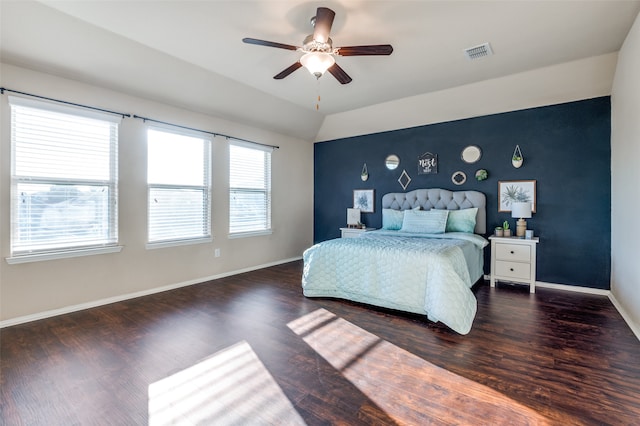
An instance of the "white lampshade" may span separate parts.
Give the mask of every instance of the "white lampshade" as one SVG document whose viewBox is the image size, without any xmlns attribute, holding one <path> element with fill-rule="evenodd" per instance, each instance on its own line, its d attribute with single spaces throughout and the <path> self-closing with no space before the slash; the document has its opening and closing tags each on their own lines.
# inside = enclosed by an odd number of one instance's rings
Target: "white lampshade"
<svg viewBox="0 0 640 426">
<path fill-rule="evenodd" d="M 512 218 L 532 218 L 532 207 L 531 202 L 513 202 L 511 206 L 512 208 Z"/>
<path fill-rule="evenodd" d="M 360 222 L 361 217 L 361 213 L 360 209 L 352 208 L 347 208 L 347 225 L 358 225 Z"/>
<path fill-rule="evenodd" d="M 328 68 L 335 64 L 335 58 L 330 54 L 322 52 L 311 52 L 307 53 L 301 57 L 300 62 L 310 73 L 314 75 L 318 78 L 321 77 Z"/>
</svg>

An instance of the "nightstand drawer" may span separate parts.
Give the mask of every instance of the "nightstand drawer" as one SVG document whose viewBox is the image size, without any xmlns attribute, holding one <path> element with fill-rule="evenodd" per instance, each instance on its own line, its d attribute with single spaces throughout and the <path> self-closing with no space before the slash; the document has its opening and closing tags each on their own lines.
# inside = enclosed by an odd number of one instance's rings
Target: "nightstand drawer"
<svg viewBox="0 0 640 426">
<path fill-rule="evenodd" d="M 513 261 L 518 262 L 529 262 L 531 258 L 531 247 L 528 245 L 504 244 L 495 244 L 495 253 L 496 259 L 503 260 Z"/>
<path fill-rule="evenodd" d="M 344 238 L 356 238 L 360 236 L 364 233 L 367 232 L 372 231 L 376 228 L 340 228 L 341 232 L 341 237 Z"/>
<path fill-rule="evenodd" d="M 342 238 L 355 238 L 359 237 L 362 233 L 362 231 L 360 230 L 344 230 L 341 232 Z"/>
<path fill-rule="evenodd" d="M 498 276 L 512 278 L 517 279 L 530 280 L 530 275 L 531 265 L 528 263 L 523 263 L 504 261 L 496 261 L 495 263 L 496 275 Z"/>
</svg>

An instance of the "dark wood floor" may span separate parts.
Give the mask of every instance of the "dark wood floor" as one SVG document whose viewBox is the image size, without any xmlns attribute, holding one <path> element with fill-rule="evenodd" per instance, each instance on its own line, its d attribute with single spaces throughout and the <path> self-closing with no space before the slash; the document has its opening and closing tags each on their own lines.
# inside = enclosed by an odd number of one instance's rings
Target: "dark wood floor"
<svg viewBox="0 0 640 426">
<path fill-rule="evenodd" d="M 526 287 L 500 284 L 495 290 L 483 282 L 474 287 L 479 309 L 471 332 L 464 337 L 418 316 L 373 309 L 344 301 L 303 298 L 300 286 L 302 263 L 295 262 L 180 289 L 4 329 L 0 333 L 2 425 L 116 424 L 121 425 L 168 424 L 440 424 L 640 424 L 640 343 L 606 297 L 539 288 L 532 296 Z"/>
</svg>

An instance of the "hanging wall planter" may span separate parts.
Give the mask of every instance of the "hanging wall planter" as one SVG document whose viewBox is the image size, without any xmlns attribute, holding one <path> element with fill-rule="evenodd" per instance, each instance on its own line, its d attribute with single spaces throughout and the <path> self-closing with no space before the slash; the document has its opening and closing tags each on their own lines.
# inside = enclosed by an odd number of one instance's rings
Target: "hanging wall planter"
<svg viewBox="0 0 640 426">
<path fill-rule="evenodd" d="M 517 144 L 512 157 L 512 163 L 513 167 L 518 168 L 522 166 L 523 162 L 523 158 L 519 145 L 518 146 Z"/>
<path fill-rule="evenodd" d="M 365 162 L 361 172 L 361 180 L 363 181 L 367 181 L 369 176 L 367 166 Z"/>
</svg>

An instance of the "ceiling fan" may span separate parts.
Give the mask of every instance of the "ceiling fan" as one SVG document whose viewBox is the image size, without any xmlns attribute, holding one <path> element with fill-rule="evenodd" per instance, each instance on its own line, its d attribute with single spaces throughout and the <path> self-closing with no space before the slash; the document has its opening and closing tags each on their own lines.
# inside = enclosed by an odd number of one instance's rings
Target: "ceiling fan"
<svg viewBox="0 0 640 426">
<path fill-rule="evenodd" d="M 299 60 L 275 76 L 274 79 L 283 79 L 304 65 L 316 78 L 320 78 L 327 70 L 342 84 L 350 83 L 352 79 L 335 61 L 335 56 L 391 55 L 393 48 L 390 44 L 341 47 L 333 47 L 332 40 L 329 36 L 335 15 L 333 10 L 323 7 L 317 7 L 316 17 L 310 18 L 315 31 L 304 39 L 302 47 L 251 38 L 243 38 L 244 43 L 299 51 L 305 53 Z"/>
</svg>

